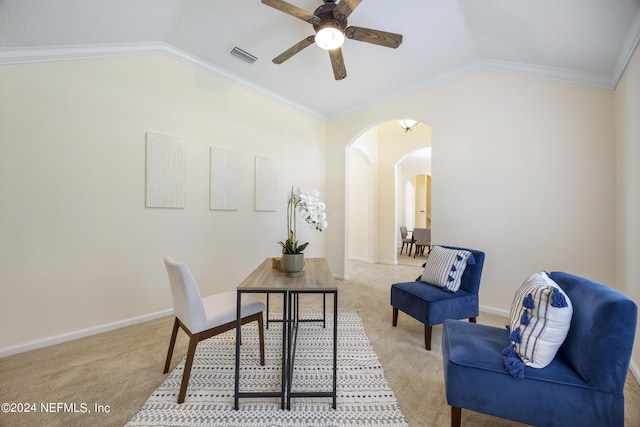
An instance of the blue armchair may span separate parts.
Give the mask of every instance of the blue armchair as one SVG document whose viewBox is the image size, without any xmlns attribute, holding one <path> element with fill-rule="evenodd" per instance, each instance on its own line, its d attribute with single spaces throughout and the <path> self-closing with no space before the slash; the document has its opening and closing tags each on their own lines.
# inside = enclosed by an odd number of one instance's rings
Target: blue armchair
<svg viewBox="0 0 640 427">
<path fill-rule="evenodd" d="M 478 294 L 485 256 L 484 252 L 476 250 L 447 246 L 443 248 L 468 250 L 472 255 L 462 275 L 459 289 L 455 292 L 449 292 L 437 286 L 418 280 L 412 282 L 396 283 L 391 286 L 390 299 L 392 310 L 392 325 L 397 327 L 398 312 L 402 311 L 424 324 L 424 338 L 426 350 L 431 350 L 431 344 L 432 326 L 443 323 L 445 319 L 463 319 L 468 318 L 470 322 L 475 322 L 479 312 L 479 303 Z"/>
<path fill-rule="evenodd" d="M 620 292 L 593 281 L 562 272 L 554 272 L 549 275 L 562 289 L 573 303 L 573 314 L 567 336 L 551 363 L 543 368 L 524 367 L 524 378 L 515 378 L 505 370 L 502 350 L 511 344 L 508 329 L 450 320 L 444 322 L 442 345 L 446 399 L 451 408 L 451 426 L 460 426 L 462 408 L 537 426 L 624 426 L 624 385 L 628 371 L 635 333 L 637 318 L 637 305 Z"/>
</svg>

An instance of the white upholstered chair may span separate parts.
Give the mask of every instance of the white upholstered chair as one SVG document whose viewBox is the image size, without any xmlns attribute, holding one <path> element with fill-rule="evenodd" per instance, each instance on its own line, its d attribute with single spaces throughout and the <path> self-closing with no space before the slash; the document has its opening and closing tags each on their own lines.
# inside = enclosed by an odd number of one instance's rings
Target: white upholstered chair
<svg viewBox="0 0 640 427">
<path fill-rule="evenodd" d="M 164 369 L 164 373 L 168 372 L 179 327 L 190 337 L 182 381 L 178 398 L 178 403 L 184 402 L 197 344 L 201 341 L 232 329 L 236 328 L 237 295 L 236 291 L 231 291 L 213 295 L 202 298 L 194 278 L 186 265 L 175 261 L 168 256 L 164 260 L 169 278 L 173 298 L 175 319 Z M 264 366 L 264 344 L 263 313 L 265 306 L 262 302 L 250 295 L 242 297 L 241 316 L 241 324 L 258 321 L 260 346 L 260 363 Z"/>
</svg>

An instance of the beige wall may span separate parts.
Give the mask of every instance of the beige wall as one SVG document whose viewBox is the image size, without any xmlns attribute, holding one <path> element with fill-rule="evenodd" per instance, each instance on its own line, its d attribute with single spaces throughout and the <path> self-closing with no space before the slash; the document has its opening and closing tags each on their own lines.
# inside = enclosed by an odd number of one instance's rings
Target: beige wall
<svg viewBox="0 0 640 427">
<path fill-rule="evenodd" d="M 640 281 L 637 264 L 640 259 L 640 169 L 639 165 L 640 159 L 640 51 L 637 47 L 634 55 L 615 91 L 616 145 L 617 154 L 616 163 L 617 194 L 616 265 L 616 283 L 618 288 L 632 298 L 636 303 L 640 305 Z M 639 316 L 632 365 L 636 378 L 640 378 L 640 314 Z"/>
<path fill-rule="evenodd" d="M 376 128 L 371 128 L 364 134 L 350 147 L 346 149 L 348 177 L 347 188 L 350 195 L 348 209 L 344 217 L 348 219 L 348 250 L 351 258 L 372 263 L 376 261 L 377 239 L 377 185 L 378 143 L 378 132 Z"/>
<path fill-rule="evenodd" d="M 480 298 L 483 311 L 506 313 L 515 289 L 529 273 L 542 270 L 562 270 L 594 279 L 621 290 L 639 303 L 640 287 L 633 273 L 640 254 L 640 228 L 636 226 L 640 213 L 640 173 L 638 168 L 640 131 L 640 54 L 636 53 L 616 91 L 606 90 L 494 72 L 479 72 L 331 121 L 328 130 L 328 157 L 337 169 L 342 162 L 338 156 L 341 148 L 357 137 L 361 129 L 396 117 L 399 111 L 432 126 L 433 212 L 433 241 L 481 249 L 487 253 Z M 340 227 L 334 227 L 326 243 L 333 271 L 349 275 L 340 245 Z M 336 207 L 344 196 L 340 186 L 331 185 L 326 198 Z M 640 378 L 640 341 L 637 337 L 631 366 L 636 378 Z M 384 233 L 389 224 L 380 221 L 379 226 L 379 247 L 386 247 Z M 381 208 L 393 205 L 388 192 L 378 196 Z M 330 180 L 338 182 L 340 177 L 334 176 Z"/>
<path fill-rule="evenodd" d="M 616 92 L 495 72 L 477 72 L 331 121 L 327 123 L 193 67 L 160 56 L 0 66 L 0 192 L 3 196 L 0 249 L 0 322 L 22 327 L 6 329 L 0 337 L 0 354 L 168 313 L 171 301 L 161 257 L 169 254 L 190 263 L 205 295 L 235 286 L 262 258 L 279 254 L 276 242 L 284 237 L 284 195 L 291 184 L 318 188 L 327 206 L 330 227 L 324 234 L 303 230 L 303 240 L 310 240 L 309 256 L 327 256 L 335 275 L 347 277 L 347 178 L 346 147 L 374 126 L 409 116 L 430 126 L 432 145 L 433 241 L 485 250 L 487 256 L 480 298 L 484 310 L 507 312 L 515 289 L 531 271 L 564 270 L 616 286 L 639 302 L 640 292 L 632 270 L 640 252 L 637 219 L 640 213 L 638 160 L 640 62 L 637 52 Z M 185 139 L 187 161 L 186 209 L 144 209 L 145 131 Z M 395 163 L 412 148 L 381 144 L 376 200 L 376 261 L 391 262 L 395 259 Z M 231 213 L 208 210 L 209 146 L 233 149 L 240 153 L 241 185 L 239 210 Z M 278 212 L 253 212 L 253 158 L 258 155 L 279 160 L 278 186 L 283 195 L 283 205 Z M 377 138 L 385 140 L 385 128 L 381 125 Z M 635 366 L 640 357 L 636 341 Z"/>
<path fill-rule="evenodd" d="M 234 288 L 263 258 L 280 254 L 277 242 L 286 238 L 286 194 L 291 185 L 319 189 L 324 200 L 326 123 L 191 66 L 160 56 L 0 66 L 0 193 L 3 199 L 0 226 L 0 323 L 7 326 L 0 335 L 0 355 L 46 343 L 167 313 L 172 304 L 162 258 L 167 254 L 188 263 L 198 279 L 203 295 Z M 151 132 L 184 139 L 186 157 L 186 209 L 145 209 L 145 132 Z M 209 211 L 209 149 L 212 145 L 239 152 L 241 180 L 238 211 Z M 254 156 L 274 157 L 278 162 L 278 192 L 283 198 L 277 212 L 254 212 Z M 302 226 L 298 228 L 302 239 L 311 241 L 308 256 L 322 256 L 325 252 L 324 235 Z"/>
<path fill-rule="evenodd" d="M 507 311 L 515 289 L 531 272 L 543 270 L 564 270 L 612 284 L 614 280 L 614 266 L 615 195 L 613 136 L 613 95 L 611 91 L 493 72 L 479 72 L 330 122 L 328 130 L 328 158 L 338 172 L 342 162 L 340 152 L 364 128 L 396 117 L 400 110 L 432 127 L 433 213 L 433 241 L 481 249 L 488 253 L 480 296 L 484 309 Z M 328 254 L 334 272 L 347 274 L 340 227 L 334 227 L 327 236 Z M 385 240 L 392 213 L 379 212 L 379 248 L 394 247 Z M 339 207 L 345 197 L 337 176 L 332 176 L 337 185 L 328 185 L 328 202 Z M 391 211 L 393 193 L 382 186 L 378 205 Z M 392 175 L 380 173 L 379 183 L 394 179 Z M 596 226 L 598 233 L 590 232 Z"/>
</svg>

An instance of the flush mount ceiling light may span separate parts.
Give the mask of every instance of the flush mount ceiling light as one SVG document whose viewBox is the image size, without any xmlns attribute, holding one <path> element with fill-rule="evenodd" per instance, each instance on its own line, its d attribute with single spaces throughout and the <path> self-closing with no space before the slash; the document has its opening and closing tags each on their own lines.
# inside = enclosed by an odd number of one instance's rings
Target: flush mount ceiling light
<svg viewBox="0 0 640 427">
<path fill-rule="evenodd" d="M 399 121 L 400 126 L 407 132 L 412 131 L 413 129 L 419 122 L 415 120 L 409 119 L 403 119 Z"/>
<path fill-rule="evenodd" d="M 323 49 L 327 50 L 331 50 L 336 49 L 340 47 L 344 44 L 345 37 L 343 32 L 339 29 L 331 25 L 327 25 L 317 31 L 315 38 L 315 43 Z"/>
</svg>

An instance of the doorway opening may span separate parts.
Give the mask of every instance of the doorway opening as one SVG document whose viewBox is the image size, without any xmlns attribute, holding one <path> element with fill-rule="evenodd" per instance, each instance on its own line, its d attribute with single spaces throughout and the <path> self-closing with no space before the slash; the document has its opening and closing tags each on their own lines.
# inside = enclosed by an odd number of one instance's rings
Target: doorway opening
<svg viewBox="0 0 640 427">
<path fill-rule="evenodd" d="M 413 229 L 431 229 L 432 222 L 431 215 L 432 194 L 431 189 L 431 147 L 427 147 L 408 154 L 397 165 L 396 179 L 399 184 L 398 189 L 396 225 L 399 235 L 398 240 L 397 263 L 410 265 L 421 264 L 425 259 L 424 255 L 416 254 L 414 245 L 403 245 L 402 240 L 401 227 L 407 227 L 409 240 L 414 237 Z"/>
<path fill-rule="evenodd" d="M 401 218 L 406 218 L 406 208 L 401 203 L 413 203 L 416 207 L 415 194 L 409 198 L 405 195 L 405 183 L 417 175 L 430 176 L 431 128 L 421 122 L 410 132 L 405 132 L 398 124 L 397 119 L 373 126 L 346 147 L 346 208 L 347 212 L 346 225 L 346 252 L 348 260 L 357 260 L 373 263 L 398 264 L 397 257 L 401 242 L 399 228 Z M 424 221 L 432 221 L 425 204 L 423 211 Z M 413 226 L 417 223 L 414 215 Z M 427 201 L 426 193 L 422 200 Z"/>
</svg>

